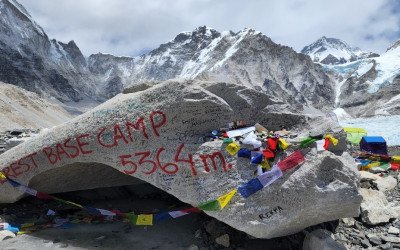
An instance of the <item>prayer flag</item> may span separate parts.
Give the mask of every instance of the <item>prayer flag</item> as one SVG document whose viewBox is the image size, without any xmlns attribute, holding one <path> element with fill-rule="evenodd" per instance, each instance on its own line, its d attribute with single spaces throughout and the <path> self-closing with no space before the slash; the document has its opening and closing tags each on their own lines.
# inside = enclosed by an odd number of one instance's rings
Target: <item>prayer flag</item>
<svg viewBox="0 0 400 250">
<path fill-rule="evenodd" d="M 257 177 L 244 184 L 239 186 L 238 191 L 244 198 L 246 198 L 255 193 L 263 188 L 263 186 Z"/>
<path fill-rule="evenodd" d="M 323 139 L 321 140 L 316 141 L 317 149 L 318 153 L 319 152 L 327 150 L 324 148 L 325 142 L 325 140 Z"/>
<path fill-rule="evenodd" d="M 331 143 L 332 141 L 332 143 L 335 147 L 338 143 L 338 139 L 337 139 L 330 134 L 327 134 L 325 137 L 325 139 L 328 139 Z"/>
<path fill-rule="evenodd" d="M 250 160 L 251 156 L 251 152 L 250 150 L 245 148 L 241 148 L 238 152 L 238 157 L 249 158 Z"/>
<path fill-rule="evenodd" d="M 258 164 L 263 168 L 261 169 L 268 170 L 271 168 L 268 162 L 269 161 L 265 159 L 260 163 Z"/>
<path fill-rule="evenodd" d="M 278 138 L 268 138 L 267 141 L 268 148 L 273 151 L 276 151 L 278 143 Z"/>
<path fill-rule="evenodd" d="M 168 213 L 173 217 L 171 218 L 177 218 L 188 214 L 188 213 L 180 211 L 172 211 Z"/>
<path fill-rule="evenodd" d="M 279 145 L 282 150 L 286 150 L 289 146 L 289 145 L 283 138 L 279 138 L 278 141 L 279 141 Z"/>
<path fill-rule="evenodd" d="M 235 194 L 236 194 L 237 190 L 238 189 L 233 189 L 233 190 L 226 194 L 221 196 L 218 199 L 217 197 L 218 204 L 219 202 L 220 209 L 223 209 L 230 201 Z"/>
<path fill-rule="evenodd" d="M 218 201 L 216 200 L 212 200 L 207 202 L 206 202 L 199 205 L 198 206 L 199 209 L 206 211 L 219 211 L 220 209 L 220 205 Z"/>
<path fill-rule="evenodd" d="M 269 186 L 271 184 L 281 177 L 283 174 L 280 168 L 278 168 L 275 164 L 271 169 L 270 171 L 265 172 L 261 175 L 256 178 L 259 180 L 263 187 Z"/>
<path fill-rule="evenodd" d="M 153 214 L 140 214 L 137 216 L 136 225 L 153 225 Z"/>
<path fill-rule="evenodd" d="M 254 164 L 258 164 L 262 162 L 263 160 L 263 154 L 258 151 L 254 151 L 252 152 L 251 163 Z"/>
<path fill-rule="evenodd" d="M 297 151 L 294 152 L 286 158 L 278 163 L 278 167 L 282 170 L 280 171 L 285 171 L 289 169 L 293 168 L 297 166 L 305 161 L 305 159 L 301 152 L 297 150 Z"/>
<path fill-rule="evenodd" d="M 233 143 L 228 144 L 226 147 L 227 152 L 232 156 L 233 156 L 238 153 L 239 149 L 240 151 L 240 146 L 237 144 L 233 142 Z"/>
<path fill-rule="evenodd" d="M 304 139 L 303 139 L 300 144 L 300 148 L 305 148 L 307 147 L 318 140 L 318 139 L 313 138 L 309 137 Z"/>
<path fill-rule="evenodd" d="M 263 154 L 266 159 L 273 159 L 275 157 L 275 153 L 269 149 L 265 149 L 264 151 L 263 149 Z"/>
</svg>

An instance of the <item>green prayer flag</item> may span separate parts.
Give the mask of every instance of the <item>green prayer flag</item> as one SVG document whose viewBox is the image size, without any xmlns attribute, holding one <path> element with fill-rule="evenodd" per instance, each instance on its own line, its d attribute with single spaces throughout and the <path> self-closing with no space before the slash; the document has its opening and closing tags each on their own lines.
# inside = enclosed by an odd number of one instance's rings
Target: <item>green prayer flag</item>
<svg viewBox="0 0 400 250">
<path fill-rule="evenodd" d="M 221 210 L 220 205 L 218 201 L 219 200 L 211 200 L 213 201 L 209 201 L 205 203 L 199 205 L 198 208 L 204 211 L 217 211 Z"/>
<path fill-rule="evenodd" d="M 308 137 L 304 139 L 303 139 L 300 144 L 300 148 L 304 148 L 307 147 L 317 141 L 319 139 L 310 138 L 312 137 Z"/>
</svg>

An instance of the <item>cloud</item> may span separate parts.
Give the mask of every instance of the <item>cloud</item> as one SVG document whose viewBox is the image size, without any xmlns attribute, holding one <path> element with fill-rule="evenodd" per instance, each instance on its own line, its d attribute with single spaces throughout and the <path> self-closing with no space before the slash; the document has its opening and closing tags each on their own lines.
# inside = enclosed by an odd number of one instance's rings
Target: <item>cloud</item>
<svg viewBox="0 0 400 250">
<path fill-rule="evenodd" d="M 199 26 L 206 25 L 221 31 L 226 30 L 238 31 L 246 27 L 253 28 L 262 32 L 278 43 L 290 46 L 298 51 L 323 35 L 342 39 L 352 45 L 369 51 L 384 52 L 389 45 L 399 38 L 400 16 L 400 7 L 397 0 L 378 1 L 374 0 L 298 0 L 252 1 L 230 0 L 124 0 L 19 0 L 43 28 L 50 37 L 65 42 L 74 39 L 85 55 L 99 52 L 110 53 L 117 55 L 138 55 L 172 39 L 180 32 L 194 29 Z"/>
</svg>

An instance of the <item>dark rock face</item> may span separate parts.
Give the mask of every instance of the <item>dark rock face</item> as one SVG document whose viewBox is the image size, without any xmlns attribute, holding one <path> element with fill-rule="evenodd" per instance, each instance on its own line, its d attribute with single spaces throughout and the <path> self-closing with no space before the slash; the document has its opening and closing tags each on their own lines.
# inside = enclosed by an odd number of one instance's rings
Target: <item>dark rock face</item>
<svg viewBox="0 0 400 250">
<path fill-rule="evenodd" d="M 0 9 L 1 13 L 0 20 L 0 80 L 6 82 L 16 85 L 37 93 L 43 96 L 52 96 L 62 101 L 78 101 L 95 93 L 91 85 L 93 81 L 87 69 L 85 69 L 86 64 L 86 60 L 79 49 L 73 41 L 66 44 L 58 42 L 55 40 L 50 40 L 41 27 L 37 25 L 31 17 L 22 6 L 13 0 L 0 0 Z"/>
</svg>

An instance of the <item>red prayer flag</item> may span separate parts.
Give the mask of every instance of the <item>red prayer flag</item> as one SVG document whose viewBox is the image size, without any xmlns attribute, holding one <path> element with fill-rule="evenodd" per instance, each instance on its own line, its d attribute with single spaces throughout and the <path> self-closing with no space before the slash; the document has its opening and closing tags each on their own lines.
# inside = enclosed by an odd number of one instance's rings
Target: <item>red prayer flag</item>
<svg viewBox="0 0 400 250">
<path fill-rule="evenodd" d="M 293 168 L 297 166 L 305 161 L 305 159 L 303 155 L 300 151 L 296 151 L 294 152 L 286 158 L 278 163 L 278 167 L 282 170 L 280 171 L 285 171 L 289 169 Z"/>
<path fill-rule="evenodd" d="M 400 170 L 400 163 L 396 163 L 392 162 L 390 163 L 391 169 L 397 171 L 395 170 Z"/>
<path fill-rule="evenodd" d="M 267 140 L 268 148 L 273 151 L 276 151 L 278 143 L 278 138 L 268 138 Z"/>
<path fill-rule="evenodd" d="M 275 156 L 274 152 L 273 152 L 269 149 L 265 149 L 264 151 L 263 149 L 263 154 L 266 159 L 273 159 Z"/>
<path fill-rule="evenodd" d="M 327 138 L 325 138 L 325 142 L 323 147 L 324 147 L 325 150 L 328 150 L 330 142 L 331 141 Z"/>
</svg>

